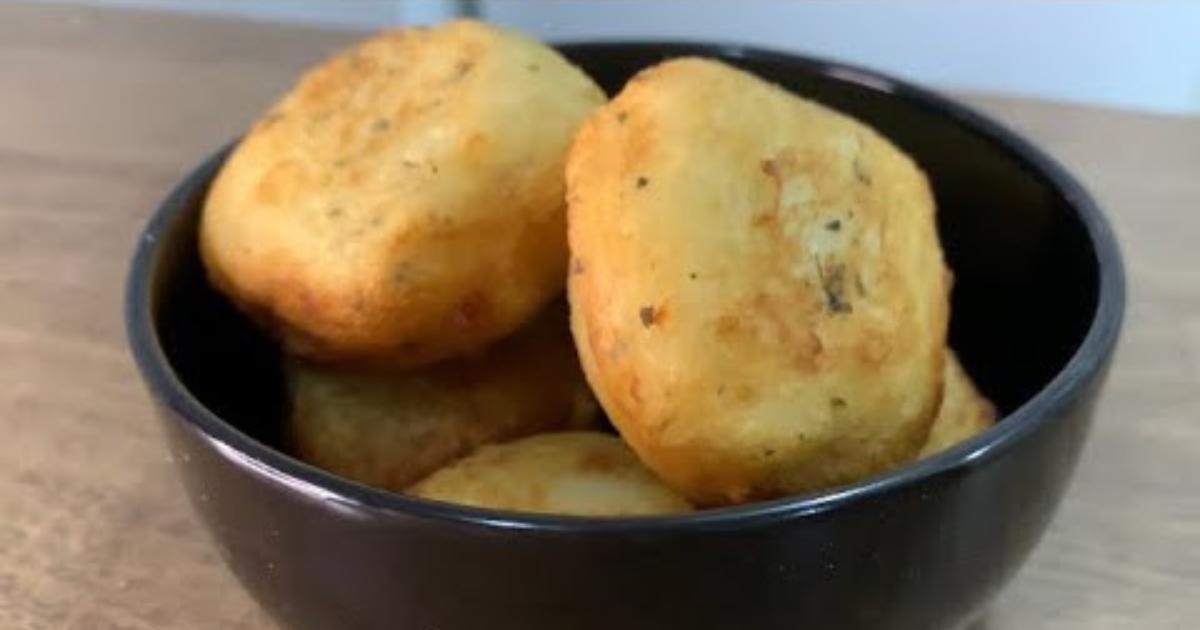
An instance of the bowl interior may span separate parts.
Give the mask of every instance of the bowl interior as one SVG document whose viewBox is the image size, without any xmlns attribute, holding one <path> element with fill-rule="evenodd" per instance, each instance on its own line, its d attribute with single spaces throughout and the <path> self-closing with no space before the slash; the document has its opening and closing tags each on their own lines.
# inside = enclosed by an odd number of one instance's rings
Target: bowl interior
<svg viewBox="0 0 1200 630">
<path fill-rule="evenodd" d="M 973 129 L 960 111 L 942 108 L 938 100 L 869 73 L 795 57 L 731 47 L 639 44 L 587 44 L 563 46 L 563 51 L 613 94 L 633 73 L 664 58 L 688 54 L 718 56 L 805 96 L 843 111 L 870 124 L 912 156 L 930 177 L 938 201 L 941 239 L 955 276 L 950 342 L 982 390 L 1006 414 L 1039 392 L 1064 366 L 1084 339 L 1096 314 L 1100 281 L 1098 261 L 1085 224 L 1059 189 L 1026 160 L 994 138 Z M 279 447 L 284 401 L 278 349 L 207 284 L 196 249 L 196 227 L 207 185 L 224 154 L 210 160 L 173 199 L 175 218 L 159 238 L 160 259 L 151 273 L 151 312 L 164 353 L 176 375 L 196 399 L 240 431 L 268 445 Z"/>
</svg>

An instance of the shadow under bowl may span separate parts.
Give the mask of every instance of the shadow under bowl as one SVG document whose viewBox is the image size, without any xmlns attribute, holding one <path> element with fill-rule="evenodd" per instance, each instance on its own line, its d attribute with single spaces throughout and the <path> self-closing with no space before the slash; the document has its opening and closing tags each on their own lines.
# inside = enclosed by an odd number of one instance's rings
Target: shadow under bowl
<svg viewBox="0 0 1200 630">
<path fill-rule="evenodd" d="M 637 70 L 666 58 L 689 54 L 720 58 L 873 125 L 913 157 L 929 175 L 937 197 L 942 243 L 956 276 L 950 341 L 981 388 L 1006 415 L 989 431 L 931 459 L 830 492 L 676 517 L 600 520 L 504 513 L 421 501 L 359 485 L 298 462 L 278 448 L 284 396 L 277 349 L 207 285 L 196 249 L 196 226 L 207 187 L 228 152 L 219 152 L 187 176 L 156 212 L 137 247 L 127 288 L 126 315 L 130 346 L 158 409 L 187 493 L 232 570 L 265 609 L 287 626 L 298 628 L 542 629 L 793 628 L 944 630 L 970 621 L 1018 569 L 1047 526 L 1073 472 L 1119 331 L 1125 302 L 1121 257 L 1111 230 L 1091 198 L 1063 168 L 1013 132 L 957 103 L 878 73 L 821 60 L 736 46 L 668 43 L 565 44 L 559 48 L 613 93 Z"/>
</svg>

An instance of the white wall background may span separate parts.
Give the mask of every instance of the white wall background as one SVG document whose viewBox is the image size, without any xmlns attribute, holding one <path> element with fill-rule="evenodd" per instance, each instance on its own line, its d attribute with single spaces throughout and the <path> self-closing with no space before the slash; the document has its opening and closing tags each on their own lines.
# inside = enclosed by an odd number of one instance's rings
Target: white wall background
<svg viewBox="0 0 1200 630">
<path fill-rule="evenodd" d="M 1003 93 L 1167 113 L 1200 115 L 1200 2 L 1179 0 L 819 0 L 483 0 L 477 3 L 482 17 L 552 39 L 620 39 L 658 37 L 749 43 L 842 59 L 936 86 Z M 459 3 L 447 0 L 92 0 L 90 4 L 142 7 L 239 16 L 253 19 L 359 28 L 437 21 L 453 15 Z"/>
</svg>

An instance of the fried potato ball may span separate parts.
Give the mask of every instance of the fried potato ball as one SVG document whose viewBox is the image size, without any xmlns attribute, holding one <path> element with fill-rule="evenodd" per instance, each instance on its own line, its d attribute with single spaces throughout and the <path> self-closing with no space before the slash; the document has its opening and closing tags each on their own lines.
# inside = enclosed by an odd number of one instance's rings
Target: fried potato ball
<svg viewBox="0 0 1200 630">
<path fill-rule="evenodd" d="M 910 461 L 923 445 L 940 400 L 948 311 L 948 279 L 936 230 L 934 200 L 924 174 L 912 160 L 867 125 L 721 63 L 686 57 L 643 70 L 607 105 L 592 116 L 578 134 L 567 161 L 569 243 L 573 257 L 569 281 L 573 331 L 589 382 L 623 437 L 658 476 L 699 505 L 723 504 L 810 491 L 856 480 Z"/>
<path fill-rule="evenodd" d="M 291 408 L 286 437 L 293 453 L 313 465 L 363 483 L 399 492 L 442 466 L 486 443 L 515 439 L 540 432 L 594 427 L 598 421 L 598 407 L 585 383 L 567 331 L 565 309 L 557 305 L 531 325 L 478 355 L 411 370 L 350 368 L 292 360 L 287 369 Z"/>
<path fill-rule="evenodd" d="M 539 435 L 504 444 L 486 446 L 470 456 L 443 468 L 411 488 L 409 493 L 416 496 L 479 507 L 556 514 L 609 517 L 682 513 L 693 510 L 688 502 L 659 481 L 640 462 L 634 453 L 617 437 L 597 432 L 564 432 Z"/>
<path fill-rule="evenodd" d="M 599 87 L 552 49 L 508 31 L 464 19 L 430 29 L 413 28 L 374 36 L 310 70 L 252 129 L 228 159 L 210 190 L 201 224 L 201 252 L 212 281 L 246 311 L 274 330 L 290 352 L 320 360 L 383 358 L 397 365 L 419 366 L 476 349 L 517 329 L 560 293 L 566 264 L 563 160 L 577 126 L 605 98 Z"/>
<path fill-rule="evenodd" d="M 926 457 L 947 449 L 987 429 L 996 421 L 996 411 L 993 405 L 979 392 L 953 352 L 948 352 L 944 372 L 944 391 L 941 406 L 932 426 L 928 439 L 919 453 L 919 457 Z"/>
</svg>

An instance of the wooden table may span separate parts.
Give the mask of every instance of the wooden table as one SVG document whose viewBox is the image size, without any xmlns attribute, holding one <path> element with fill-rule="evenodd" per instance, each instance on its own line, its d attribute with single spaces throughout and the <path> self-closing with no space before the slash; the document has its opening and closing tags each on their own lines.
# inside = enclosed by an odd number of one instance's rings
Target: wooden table
<svg viewBox="0 0 1200 630">
<path fill-rule="evenodd" d="M 121 320 L 121 287 L 136 232 L 173 181 L 205 154 L 245 127 L 302 67 L 353 38 L 352 34 L 143 13 L 7 4 L 0 7 L 0 380 L 5 386 L 0 398 L 0 629 L 252 629 L 272 626 L 225 570 L 181 495 L 148 403 L 125 348 Z M 1133 628 L 1186 630 L 1200 625 L 1200 120 L 1142 115 L 1020 100 L 966 96 L 968 100 L 1035 138 L 1076 171 L 1110 211 L 1126 249 L 1132 291 L 1125 335 L 1090 443 L 1061 512 L 1037 552 L 976 630 L 1005 630 Z"/>
</svg>

